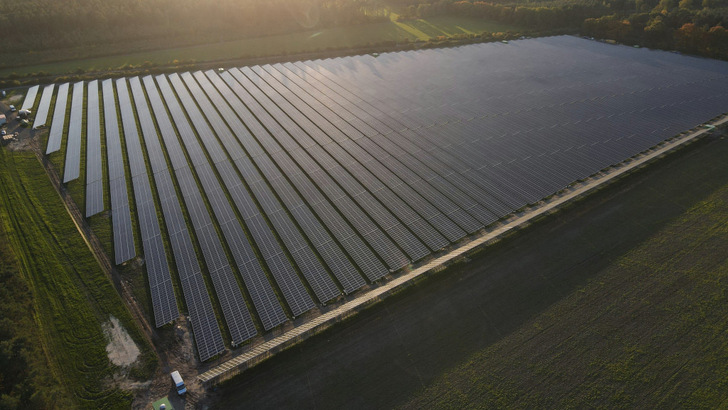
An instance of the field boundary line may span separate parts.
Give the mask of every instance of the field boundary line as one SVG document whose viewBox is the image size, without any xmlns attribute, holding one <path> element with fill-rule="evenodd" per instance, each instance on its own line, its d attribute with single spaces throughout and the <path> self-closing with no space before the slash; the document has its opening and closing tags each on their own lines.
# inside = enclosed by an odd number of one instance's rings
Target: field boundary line
<svg viewBox="0 0 728 410">
<path fill-rule="evenodd" d="M 229 379 L 279 353 L 334 325 L 356 314 L 383 299 L 401 290 L 423 275 L 434 273 L 440 267 L 457 260 L 476 248 L 498 239 L 540 217 L 640 167 L 651 161 L 708 133 L 712 129 L 702 128 L 656 145 L 652 149 L 622 162 L 603 175 L 594 177 L 569 191 L 558 194 L 542 205 L 529 210 L 500 226 L 445 254 L 382 285 L 368 291 L 357 298 L 296 327 L 279 336 L 253 347 L 248 351 L 230 359 L 198 375 L 198 380 L 205 386 L 215 385 Z M 715 126 L 728 122 L 728 116 L 721 116 L 718 120 L 708 123 Z"/>
</svg>

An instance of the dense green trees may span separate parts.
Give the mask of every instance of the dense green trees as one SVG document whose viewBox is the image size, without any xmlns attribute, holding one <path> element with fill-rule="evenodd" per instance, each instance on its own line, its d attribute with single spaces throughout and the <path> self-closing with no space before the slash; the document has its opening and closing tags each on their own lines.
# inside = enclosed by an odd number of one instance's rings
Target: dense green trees
<svg viewBox="0 0 728 410">
<path fill-rule="evenodd" d="M 696 0 L 662 0 L 653 5 L 641 0 L 637 0 L 632 9 L 625 13 L 617 13 L 596 18 L 585 19 L 583 27 L 584 34 L 596 37 L 613 39 L 619 41 L 666 49 L 671 49 L 718 58 L 728 58 L 728 40 L 726 28 L 728 24 L 728 9 L 714 0 L 707 0 L 700 2 Z"/>
</svg>

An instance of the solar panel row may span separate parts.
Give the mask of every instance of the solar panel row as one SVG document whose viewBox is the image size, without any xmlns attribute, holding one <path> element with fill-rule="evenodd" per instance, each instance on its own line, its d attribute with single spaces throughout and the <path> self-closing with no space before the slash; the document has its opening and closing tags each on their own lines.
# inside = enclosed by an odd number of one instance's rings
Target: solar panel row
<svg viewBox="0 0 728 410">
<path fill-rule="evenodd" d="M 117 114 L 117 105 L 112 81 L 108 79 L 102 82 L 105 135 L 107 154 L 111 203 L 112 230 L 113 238 L 115 263 L 120 264 L 131 259 L 136 255 L 127 188 L 123 157 L 123 152 L 119 132 L 119 126 Z"/>
<path fill-rule="evenodd" d="M 241 97 L 268 129 L 272 129 L 275 136 L 295 159 L 304 164 L 320 185 L 325 185 L 335 198 L 342 198 L 348 194 L 386 233 L 409 255 L 411 260 L 418 260 L 430 253 L 420 240 L 425 242 L 433 249 L 440 249 L 448 242 L 429 225 L 423 223 L 415 216 L 411 216 L 414 220 L 405 220 L 404 224 L 391 213 L 397 214 L 401 218 L 406 218 L 399 208 L 387 209 L 369 192 L 326 153 L 294 122 L 286 119 L 285 115 L 271 102 L 248 80 L 235 68 L 229 72 L 244 88 L 244 92 L 238 93 Z M 407 227 L 420 235 L 419 240 Z M 281 121 L 280 126 L 273 121 Z M 391 205 L 402 205 L 397 203 Z"/>
<path fill-rule="evenodd" d="M 433 138 L 435 138 L 435 133 L 441 140 L 441 134 L 444 132 L 440 131 L 435 131 L 433 134 Z M 376 92 L 385 92 L 385 90 L 381 89 L 374 88 L 375 91 L 376 89 Z M 496 150 L 492 150 L 492 146 L 490 152 L 497 152 Z M 509 143 L 512 148 L 515 145 Z M 502 104 L 498 104 L 498 106 L 504 105 Z M 608 163 L 604 165 L 608 165 L 610 163 Z M 475 158 L 472 159 L 475 161 Z M 356 74 L 360 74 L 362 73 L 358 73 Z M 646 148 L 646 146 L 642 148 Z M 462 151 L 459 152 L 462 153 Z M 358 76 L 357 78 L 359 78 Z M 677 131 L 676 129 L 675 131 Z M 586 175 L 588 175 L 587 173 Z M 530 116 L 530 113 L 529 114 Z M 693 124 L 694 126 L 694 123 Z M 547 171 L 548 173 L 548 170 Z M 592 171 L 593 173 L 593 170 Z"/>
<path fill-rule="evenodd" d="M 285 68 L 279 67 L 266 66 L 254 70 L 261 76 L 262 68 L 281 85 L 287 87 L 293 94 L 285 94 L 302 110 L 310 111 L 309 116 L 315 118 L 317 114 L 323 117 L 323 121 L 328 121 L 337 128 L 329 128 L 328 135 L 342 135 L 335 139 L 355 157 L 370 163 L 372 157 L 385 166 L 378 172 L 383 172 L 387 169 L 413 186 L 421 185 L 420 180 L 427 181 L 485 225 L 489 224 L 498 219 L 495 215 L 469 197 L 465 192 L 473 193 L 474 187 L 466 187 L 449 172 L 445 171 L 442 177 L 431 169 L 431 161 L 420 161 L 416 156 L 402 150 L 389 144 L 385 150 L 368 137 L 365 133 L 368 126 L 330 99 L 321 93 L 310 94 L 304 90 L 309 87 L 304 80 L 294 75 L 285 76 L 281 73 Z M 470 188 L 462 193 L 459 187 Z M 428 198 L 436 194 L 428 192 Z M 439 200 L 430 199 L 434 202 Z"/>
<path fill-rule="evenodd" d="M 520 198 L 521 202 L 518 201 L 519 197 L 515 196 L 511 193 L 505 193 L 506 199 L 510 201 L 511 206 L 515 207 L 523 204 L 523 198 Z M 380 123 L 380 131 L 386 133 L 391 133 L 391 129 L 382 123 Z M 482 185 L 488 185 L 489 187 L 492 190 L 497 192 L 497 186 L 489 185 L 486 182 L 484 183 L 481 176 L 478 180 Z M 374 107 L 368 106 L 371 111 L 377 111 Z M 382 118 L 385 116 L 379 115 L 378 118 Z M 356 101 L 356 97 L 354 95 L 353 100 Z M 363 108 L 368 108 L 365 104 Z M 519 189 L 519 186 L 515 187 Z"/>
<path fill-rule="evenodd" d="M 44 87 L 40 102 L 37 110 L 33 124 L 34 129 L 40 128 L 46 124 L 47 118 L 49 111 L 54 89 L 55 89 L 55 84 L 51 84 Z"/>
<path fill-rule="evenodd" d="M 240 180 L 229 160 L 225 157 L 225 153 L 215 138 L 213 132 L 207 125 L 202 114 L 197 108 L 191 97 L 184 87 L 179 77 L 173 76 L 172 80 L 191 118 L 197 129 L 200 136 L 209 136 L 201 138 L 212 158 L 225 158 L 215 163 L 223 182 L 228 188 L 233 187 L 229 192 L 240 213 L 245 218 L 258 213 L 253 202 L 244 187 L 240 184 Z M 332 281 L 327 277 L 323 266 L 316 262 L 312 265 L 305 265 L 299 262 L 299 267 L 308 278 L 316 280 L 311 282 L 315 293 L 320 300 L 324 301 L 329 300 L 340 293 Z M 280 213 L 281 208 L 263 207 L 273 224 L 279 229 L 292 228 L 291 222 L 286 215 Z M 304 244 L 303 239 L 297 231 L 286 232 L 291 238 L 282 237 L 287 244 L 297 240 Z M 256 193 L 260 198 L 260 191 L 266 192 L 265 197 L 267 201 L 276 201 L 266 187 L 259 187 Z M 289 247 L 295 261 L 302 261 L 297 252 L 302 248 L 294 248 Z M 196 86 L 192 77 L 187 77 L 187 81 L 192 87 Z M 207 113 L 213 117 L 217 115 L 213 110 Z M 196 92 L 199 98 L 202 91 L 198 88 Z M 315 271 L 311 271 L 311 266 L 319 269 Z M 217 117 L 219 124 L 221 119 Z"/>
<path fill-rule="evenodd" d="M 277 137 L 284 136 L 282 130 L 276 131 L 275 124 L 269 116 L 265 118 L 266 127 L 263 126 L 241 101 L 239 97 L 246 94 L 243 88 L 229 74 L 224 80 L 215 73 L 209 70 L 208 77 L 222 91 L 224 86 L 228 90 L 227 101 L 235 110 L 237 114 L 255 135 L 262 146 L 303 194 L 311 202 L 318 204 L 326 201 L 317 189 L 321 189 L 330 200 L 383 259 L 390 269 L 398 269 L 408 264 L 408 260 L 402 252 L 349 197 L 344 194 L 328 175 L 322 172 L 313 173 L 321 169 L 304 153 L 295 149 L 291 152 L 284 151 L 278 141 L 269 135 L 268 130 Z M 257 115 L 268 115 L 259 109 Z M 306 183 L 309 177 L 314 184 Z M 226 83 L 232 88 L 227 88 Z"/>
<path fill-rule="evenodd" d="M 236 220 L 234 215 L 231 215 L 226 222 L 220 224 L 227 242 L 244 283 L 248 290 L 253 303 L 265 330 L 273 328 L 287 320 L 286 314 L 278 301 L 276 294 L 268 280 L 261 264 L 250 244 L 242 227 Z M 213 157 L 217 157 L 219 161 L 215 162 L 224 184 L 231 196 L 236 207 L 242 215 L 252 214 L 255 206 L 246 191 L 227 158 L 220 156 L 218 151 L 213 149 Z M 186 107 L 193 123 L 201 127 L 205 120 L 200 118 L 199 110 L 195 109 L 186 95 L 182 100 Z M 214 137 L 208 130 L 202 131 L 198 130 L 198 134 L 207 136 L 202 138 L 206 146 L 213 146 Z M 173 76 L 172 81 L 179 94 L 182 94 L 183 89 L 177 78 Z M 207 113 L 211 115 L 215 113 Z"/>
<path fill-rule="evenodd" d="M 378 121 L 367 112 L 344 98 L 294 65 L 286 65 L 286 68 L 279 68 L 283 71 L 288 70 L 293 74 L 305 77 L 307 83 L 315 87 L 315 90 L 331 99 L 333 106 L 342 105 L 336 113 L 352 116 L 366 125 L 365 120 L 372 124 L 359 129 L 371 138 L 371 142 L 359 140 L 368 145 L 366 147 L 374 152 L 380 148 L 389 153 L 394 153 L 398 157 L 407 157 L 402 153 L 401 144 L 405 141 L 397 135 L 392 134 L 390 128 Z M 520 206 L 503 207 L 498 202 L 492 200 L 489 194 L 481 188 L 477 188 L 461 179 L 456 179 L 458 183 L 457 187 L 467 188 L 467 192 L 481 197 L 483 203 L 489 203 L 492 209 L 501 209 L 496 215 L 501 216 L 511 212 Z M 451 180 L 455 178 L 451 170 L 440 165 L 438 158 L 431 157 L 427 151 L 410 148 L 409 153 L 427 159 L 427 163 L 441 175 L 446 176 Z M 387 163 L 393 167 L 397 165 L 390 159 Z M 409 161 L 410 166 L 418 166 L 414 161 Z M 380 128 L 380 133 L 371 126 Z M 422 173 L 427 171 L 419 167 Z M 396 140 L 399 144 L 392 142 Z"/>
<path fill-rule="evenodd" d="M 59 86 L 55 104 L 54 113 L 53 117 L 47 145 L 46 154 L 50 154 L 61 149 L 66 114 L 66 110 L 69 84 L 65 83 Z"/>
<path fill-rule="evenodd" d="M 321 76 L 313 77 L 310 72 L 306 72 L 299 67 L 288 63 L 285 68 L 279 67 L 281 71 L 289 70 L 291 78 L 302 77 L 298 81 L 305 79 L 307 83 L 314 87 L 322 101 L 333 107 L 342 107 L 336 111 L 345 116 L 352 116 L 367 126 L 358 128 L 370 137 L 372 142 L 363 141 L 373 153 L 380 149 L 389 153 L 394 153 L 398 157 L 406 157 L 403 148 L 410 154 L 422 157 L 438 174 L 447 176 L 452 180 L 457 183 L 457 187 L 467 188 L 467 192 L 477 197 L 482 205 L 486 206 L 495 216 L 503 216 L 524 205 L 522 201 L 511 200 L 512 196 L 509 192 L 500 200 L 493 198 L 494 193 L 501 192 L 501 188 L 490 184 L 478 175 L 468 175 L 478 186 L 462 177 L 458 178 L 450 167 L 456 167 L 459 159 L 446 156 L 439 152 L 434 157 L 428 153 L 433 149 L 429 146 L 421 147 L 416 144 L 422 144 L 421 139 L 410 130 L 404 130 L 399 133 L 393 133 L 392 129 L 383 124 L 361 107 L 354 104 L 318 80 L 326 80 Z M 380 111 L 368 103 L 358 100 L 364 107 L 376 113 Z M 364 120 L 368 121 L 375 127 L 379 128 L 381 133 L 366 124 Z M 394 161 L 389 161 L 389 166 L 395 166 Z M 356 95 L 349 95 L 356 102 Z M 416 166 L 413 161 L 409 161 L 411 166 Z M 467 170 L 460 173 L 465 176 Z M 325 95 L 329 100 L 323 99 Z"/>
<path fill-rule="evenodd" d="M 86 138 L 87 142 L 86 157 L 86 218 L 103 211 L 104 207 L 103 183 L 101 149 L 100 116 L 98 80 L 90 81 L 87 88 L 88 93 L 87 98 L 87 127 Z"/>
<path fill-rule="evenodd" d="M 37 85 L 29 88 L 22 105 L 20 110 L 28 110 L 32 109 L 35 103 L 39 89 L 39 85 Z"/>
<path fill-rule="evenodd" d="M 71 104 L 66 151 L 63 182 L 67 183 L 79 177 L 80 167 L 81 147 L 84 93 L 84 83 L 82 81 L 74 84 Z"/>
</svg>

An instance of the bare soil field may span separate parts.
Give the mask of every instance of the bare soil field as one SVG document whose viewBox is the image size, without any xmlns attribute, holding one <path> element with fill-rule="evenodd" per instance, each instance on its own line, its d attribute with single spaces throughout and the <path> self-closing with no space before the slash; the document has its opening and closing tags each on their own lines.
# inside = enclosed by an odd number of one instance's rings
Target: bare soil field
<svg viewBox="0 0 728 410">
<path fill-rule="evenodd" d="M 723 164 L 728 151 L 728 141 L 716 136 L 710 136 L 536 223 L 517 234 L 483 250 L 470 261 L 446 270 L 416 285 L 340 325 L 296 346 L 221 386 L 212 395 L 218 406 L 242 405 L 254 408 L 352 408 L 393 407 L 411 402 L 413 406 L 460 406 L 472 400 L 481 401 L 485 396 L 469 391 L 468 376 L 483 373 L 477 365 L 487 367 L 488 354 L 501 354 L 519 349 L 508 342 L 541 323 L 537 318 L 548 317 L 557 322 L 552 313 L 561 306 L 560 315 L 572 315 L 575 321 L 589 322 L 601 310 L 589 310 L 593 298 L 595 307 L 608 305 L 598 284 L 607 278 L 623 291 L 646 288 L 652 283 L 629 280 L 635 272 L 614 273 L 615 265 L 621 263 L 655 236 L 670 230 L 685 214 L 728 184 L 728 169 Z M 474 385 L 502 389 L 489 404 L 519 404 L 509 398 L 521 392 L 491 372 L 492 379 L 471 380 Z M 595 343 L 585 340 L 564 350 L 555 349 L 561 356 L 579 358 L 593 348 L 617 349 L 612 357 L 618 357 L 625 344 Z M 655 317 L 625 311 L 621 319 L 627 328 L 639 328 Z M 525 348 L 522 366 L 540 367 L 543 357 Z M 456 378 L 463 402 L 444 394 L 451 390 L 450 377 Z M 520 405 L 566 403 L 562 401 L 540 400 L 537 387 L 532 400 Z M 541 343 L 552 343 L 558 347 L 566 335 L 557 333 Z M 580 305 L 564 309 L 563 304 L 584 292 Z M 546 373 L 531 375 L 534 383 L 541 377 L 558 379 L 559 374 Z M 589 377 L 607 375 L 608 362 Z M 702 258 L 724 258 L 720 252 L 702 254 Z M 460 367 L 471 370 L 474 362 L 477 370 L 467 373 L 460 372 Z M 501 370 L 514 364 L 502 359 Z M 670 344 L 672 339 L 665 336 L 659 343 Z M 664 237 L 666 241 L 681 239 L 673 235 Z M 576 383 L 572 388 L 578 393 L 581 385 Z M 703 340 L 695 340 L 694 344 L 701 347 Z M 675 318 L 684 313 L 675 311 Z"/>
</svg>

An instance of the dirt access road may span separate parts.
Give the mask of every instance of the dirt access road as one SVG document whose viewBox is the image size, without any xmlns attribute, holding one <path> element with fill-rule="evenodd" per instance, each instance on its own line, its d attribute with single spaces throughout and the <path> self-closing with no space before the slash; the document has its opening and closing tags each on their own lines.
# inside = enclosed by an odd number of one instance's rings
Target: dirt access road
<svg viewBox="0 0 728 410">
<path fill-rule="evenodd" d="M 609 263 L 643 241 L 717 188 L 728 184 L 728 170 L 723 164 L 728 152 L 728 141 L 714 135 L 693 144 L 525 229 L 520 233 L 482 251 L 468 263 L 456 266 L 414 286 L 353 318 L 253 368 L 211 393 L 218 407 L 243 406 L 253 408 L 379 408 L 395 406 L 404 402 L 444 372 L 517 329 L 531 318 L 596 276 Z"/>
</svg>

